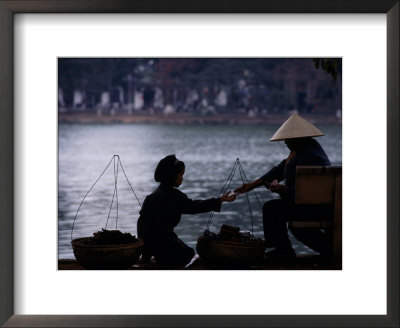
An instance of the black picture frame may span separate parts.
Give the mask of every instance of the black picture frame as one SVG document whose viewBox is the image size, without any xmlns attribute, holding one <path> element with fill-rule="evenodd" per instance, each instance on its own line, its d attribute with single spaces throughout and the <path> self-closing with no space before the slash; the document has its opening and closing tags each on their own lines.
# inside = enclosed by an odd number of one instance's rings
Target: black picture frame
<svg viewBox="0 0 400 328">
<path fill-rule="evenodd" d="M 399 160 L 399 7 L 399 0 L 273 0 L 269 1 L 255 0 L 204 0 L 198 1 L 176 0 L 93 0 L 86 1 L 57 0 L 0 0 L 0 151 L 0 291 L 0 324 L 6 327 L 154 327 L 160 326 L 185 327 L 334 327 L 399 327 Z M 387 315 L 298 315 L 284 316 L 280 315 L 232 316 L 215 315 L 211 316 L 164 315 L 136 316 L 39 315 L 14 315 L 13 226 L 13 205 L 14 180 L 13 159 L 14 147 L 13 143 L 14 123 L 13 116 L 13 16 L 18 13 L 385 13 L 387 18 L 387 253 Z M 373 175 L 365 178 L 373 179 Z"/>
</svg>

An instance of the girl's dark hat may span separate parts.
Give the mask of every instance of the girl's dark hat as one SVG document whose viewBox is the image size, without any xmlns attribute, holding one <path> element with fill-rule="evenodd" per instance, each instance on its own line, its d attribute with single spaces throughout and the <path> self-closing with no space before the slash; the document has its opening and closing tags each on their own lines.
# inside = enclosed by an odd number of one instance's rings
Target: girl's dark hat
<svg viewBox="0 0 400 328">
<path fill-rule="evenodd" d="M 294 114 L 286 121 L 282 125 L 271 138 L 270 141 L 282 141 L 288 139 L 310 137 L 317 137 L 325 135 L 317 128 L 311 123 L 303 118 L 296 114 Z"/>
<path fill-rule="evenodd" d="M 178 173 L 184 168 L 184 164 L 183 162 L 178 160 L 175 155 L 169 155 L 162 159 L 158 164 L 155 171 L 154 176 L 155 181 L 158 182 L 170 184 L 173 184 L 175 180 Z"/>
</svg>

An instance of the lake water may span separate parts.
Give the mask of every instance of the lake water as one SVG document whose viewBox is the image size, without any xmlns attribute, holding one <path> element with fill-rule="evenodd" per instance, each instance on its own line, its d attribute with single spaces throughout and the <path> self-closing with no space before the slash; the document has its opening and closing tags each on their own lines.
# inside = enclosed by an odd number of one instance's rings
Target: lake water
<svg viewBox="0 0 400 328">
<path fill-rule="evenodd" d="M 277 129 L 279 125 L 261 126 L 240 125 L 230 126 L 210 125 L 209 126 L 125 124 L 101 125 L 93 124 L 59 124 L 58 235 L 59 259 L 74 258 L 70 243 L 72 225 L 81 201 L 115 154 L 119 155 L 126 175 L 141 203 L 158 185 L 153 178 L 155 168 L 160 159 L 170 154 L 174 154 L 186 164 L 186 172 L 180 189 L 192 199 L 202 199 L 218 196 L 238 157 L 248 180 L 253 181 L 288 156 L 288 150 L 283 142 L 269 142 L 269 139 Z M 111 208 L 115 183 L 114 175 L 116 171 L 112 162 L 108 169 L 86 198 L 77 216 L 73 232 L 73 238 L 88 236 L 106 227 L 137 235 L 136 224 L 139 214 L 140 207 L 120 167 L 118 171 L 117 189 L 118 195 L 118 213 L 115 199 Z M 238 226 L 243 230 L 253 230 L 255 237 L 263 238 L 262 209 L 253 193 L 249 193 L 250 202 L 253 219 L 253 226 L 246 197 L 241 194 L 234 203 L 223 203 L 221 213 L 215 213 L 210 228 L 214 232 L 218 232 L 222 224 Z M 197 239 L 206 229 L 209 213 L 194 215 L 183 215 L 181 222 L 175 230 L 182 240 L 195 249 Z M 317 139 L 326 151 L 333 165 L 342 165 L 342 131 L 340 125 L 318 126 L 326 135 Z M 256 192 L 261 204 L 278 196 L 260 187 Z M 291 236 L 293 246 L 298 254 L 313 252 Z M 232 190 L 243 183 L 237 169 L 230 186 Z"/>
</svg>

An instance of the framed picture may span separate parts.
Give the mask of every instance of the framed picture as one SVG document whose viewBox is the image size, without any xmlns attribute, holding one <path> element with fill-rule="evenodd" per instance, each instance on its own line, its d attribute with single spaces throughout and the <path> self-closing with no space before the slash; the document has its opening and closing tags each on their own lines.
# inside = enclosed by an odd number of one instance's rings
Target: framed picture
<svg viewBox="0 0 400 328">
<path fill-rule="evenodd" d="M 344 326 L 354 325 L 363 326 L 398 326 L 398 320 L 398 216 L 397 200 L 398 196 L 398 151 L 399 147 L 398 140 L 399 126 L 398 83 L 399 5 L 398 1 L 390 1 L 382 3 L 377 1 L 357 1 L 347 4 L 338 5 L 333 1 L 306 3 L 293 0 L 276 3 L 243 3 L 234 1 L 230 3 L 195 3 L 188 6 L 184 1 L 178 1 L 166 3 L 153 1 L 143 3 L 94 1 L 89 3 L 71 3 L 67 1 L 42 1 L 38 2 L 20 1 L 0 1 L 0 20 L 3 25 L 0 36 L 1 49 L 7 49 L 0 53 L 1 86 L 0 97 L 2 112 L 0 146 L 4 153 L 0 160 L 1 202 L 2 211 L 0 224 L 1 256 L 0 286 L 1 294 L 5 296 L 0 299 L 0 323 L 6 326 L 57 326 L 62 324 L 69 326 L 146 326 L 150 325 L 199 326 L 299 326 L 310 325 L 323 327 L 331 325 Z M 388 188 L 384 198 L 380 197 L 381 207 L 387 206 L 386 225 L 382 217 L 375 229 L 376 233 L 386 232 L 387 252 L 386 259 L 381 258 L 376 250 L 371 252 L 371 260 L 369 269 L 372 273 L 374 265 L 381 268 L 376 276 L 380 278 L 374 284 L 381 286 L 386 284 L 386 312 L 381 308 L 375 312 L 366 310 L 356 315 L 338 310 L 336 316 L 334 309 L 325 316 L 321 311 L 309 309 L 305 311 L 289 307 L 289 311 L 275 309 L 271 311 L 272 305 L 271 301 L 263 297 L 268 289 L 268 284 L 261 286 L 262 277 L 255 278 L 251 281 L 250 277 L 243 274 L 208 276 L 210 291 L 209 296 L 215 295 L 218 286 L 222 286 L 221 290 L 229 295 L 243 295 L 247 293 L 235 294 L 225 284 L 217 285 L 225 281 L 234 284 L 251 286 L 250 300 L 249 304 L 254 303 L 253 310 L 239 310 L 246 307 L 242 300 L 221 302 L 221 308 L 211 312 L 210 307 L 205 306 L 203 311 L 198 309 L 200 303 L 206 301 L 202 293 L 202 300 L 184 301 L 194 295 L 180 288 L 178 293 L 172 296 L 172 303 L 182 306 L 184 303 L 195 306 L 192 311 L 190 306 L 182 307 L 182 311 L 172 308 L 169 303 L 163 308 L 150 309 L 151 298 L 143 293 L 143 289 L 137 289 L 137 295 L 132 295 L 137 299 L 130 304 L 136 306 L 141 310 L 132 311 L 136 315 L 124 315 L 130 313 L 128 305 L 118 309 L 112 309 L 107 313 L 107 309 L 93 302 L 92 306 L 79 311 L 77 307 L 64 312 L 54 307 L 43 314 L 43 306 L 37 311 L 31 311 L 33 305 L 25 306 L 23 289 L 30 288 L 30 297 L 47 288 L 39 276 L 35 287 L 32 283 L 32 277 L 27 277 L 27 272 L 32 273 L 31 267 L 27 270 L 22 270 L 28 266 L 20 264 L 20 260 L 15 257 L 20 248 L 21 234 L 31 241 L 29 234 L 34 234 L 41 238 L 37 228 L 54 222 L 55 218 L 50 218 L 56 205 L 50 203 L 55 199 L 53 192 L 46 193 L 48 208 L 40 204 L 40 197 L 35 201 L 37 210 L 36 214 L 21 226 L 21 221 L 14 221 L 25 209 L 14 205 L 16 200 L 31 195 L 21 188 L 23 179 L 32 176 L 32 168 L 21 170 L 24 164 L 19 160 L 25 158 L 14 151 L 21 151 L 20 134 L 31 130 L 33 126 L 53 126 L 55 130 L 57 123 L 50 121 L 36 122 L 31 114 L 21 117 L 21 112 L 15 110 L 25 100 L 18 97 L 13 98 L 20 88 L 28 88 L 18 74 L 23 66 L 13 66 L 13 63 L 26 63 L 21 45 L 14 42 L 16 37 L 32 40 L 35 33 L 30 33 L 19 26 L 18 13 L 133 13 L 137 14 L 138 21 L 144 15 L 154 13 L 162 14 L 173 13 L 203 13 L 195 17 L 199 22 L 210 13 L 239 13 L 243 15 L 249 13 L 268 13 L 272 16 L 283 13 L 301 14 L 314 13 L 340 13 L 345 14 L 358 13 L 381 13 L 386 19 L 387 49 L 383 43 L 378 43 L 377 47 L 387 52 L 387 73 L 382 75 L 382 64 L 375 64 L 380 70 L 369 69 L 370 74 L 376 74 L 376 80 L 383 77 L 387 84 L 387 112 L 383 115 L 376 114 L 375 123 L 381 127 L 386 124 L 387 136 L 377 135 L 375 140 L 387 145 L 387 180 L 375 182 L 381 188 Z M 99 274 L 97 278 L 81 275 L 73 283 L 76 288 L 71 293 L 77 296 L 76 302 L 80 307 L 79 291 L 88 293 L 94 290 L 85 289 L 84 283 L 92 279 L 111 279 L 109 287 L 116 276 Z M 58 289 L 58 293 L 64 295 L 72 287 L 68 283 L 64 272 L 58 271 L 58 278 L 48 283 Z M 48 270 L 57 270 L 48 264 L 50 252 L 29 261 L 29 266 L 42 265 Z M 356 266 L 363 266 L 363 261 L 357 261 L 348 251 L 343 272 L 344 276 Z M 160 291 L 161 299 L 165 300 L 165 294 L 173 293 L 173 288 L 160 289 L 160 284 L 156 281 L 153 286 Z M 380 154 L 370 158 L 372 163 L 377 163 L 386 152 L 378 146 L 375 153 Z M 42 140 L 48 139 L 49 144 L 45 143 L 41 146 L 48 150 L 56 144 L 44 132 Z M 201 48 L 192 46 L 192 54 L 189 46 L 182 54 L 190 57 Z M 201 275 L 192 274 L 191 278 L 200 282 L 198 285 L 204 290 L 207 284 L 202 283 Z M 31 32 L 40 32 L 40 19 L 39 15 Z M 332 306 L 340 301 L 340 297 L 333 292 L 327 296 L 333 298 Z M 44 77 L 37 76 L 38 85 L 48 83 Z M 44 104 L 47 100 L 43 99 L 43 108 L 51 108 L 56 111 L 57 106 Z M 297 277 L 288 275 L 290 285 L 296 283 Z M 351 193 L 345 188 L 344 201 L 350 199 Z M 347 163 L 353 163 L 357 157 L 347 156 Z M 37 148 L 36 155 L 39 163 L 42 151 Z M 280 281 L 272 272 L 267 278 Z M 37 214 L 43 210 L 44 219 L 36 218 Z M 50 170 L 54 169 L 55 159 L 50 160 Z M 168 279 L 183 279 L 187 278 L 170 275 Z M 197 295 L 198 288 L 195 284 L 191 292 Z M 66 45 L 72 44 L 75 48 L 79 43 L 65 41 Z M 347 295 L 341 294 L 344 298 L 352 299 L 351 292 Z M 230 22 L 231 29 L 235 29 L 234 18 Z M 346 133 L 343 137 L 345 142 L 351 138 Z M 238 51 L 238 56 L 244 57 L 245 51 Z M 28 89 L 36 89 L 30 80 Z M 215 306 L 218 297 L 208 303 Z M 156 276 L 157 280 L 167 279 L 166 276 Z M 381 290 L 377 297 L 382 300 L 384 296 Z M 111 299 L 109 295 L 118 295 L 106 293 L 106 302 Z M 343 90 L 357 93 L 357 88 Z M 358 145 L 362 151 L 369 151 L 362 145 Z M 108 57 L 116 57 L 110 49 Z M 361 224 L 360 232 L 368 232 L 371 230 L 363 229 Z M 370 40 L 375 43 L 374 35 L 370 34 Z M 68 51 L 56 56 L 68 56 Z M 340 280 L 340 276 L 330 276 L 325 276 Z M 348 221 L 347 231 L 355 231 L 348 228 L 352 223 Z M 356 129 L 361 132 L 363 128 L 361 124 Z M 375 249 L 380 250 L 385 243 L 379 242 L 381 246 Z M 366 271 L 365 277 L 371 277 L 371 273 Z M 49 304 L 45 299 L 37 303 Z M 255 15 L 259 22 L 264 17 Z M 312 289 L 311 294 L 317 295 L 316 289 Z M 365 237 L 358 236 L 359 240 L 366 241 Z M 172 21 L 167 24 L 168 28 L 174 25 Z M 32 167 L 43 172 L 36 164 Z M 358 258 L 367 259 L 366 253 Z M 57 66 L 57 58 L 55 57 L 53 66 Z M 151 29 L 151 23 L 147 23 L 146 28 Z M 55 77 L 52 88 L 56 88 Z M 19 85 L 13 85 L 12 81 L 17 81 Z M 174 29 L 172 35 L 179 35 Z M 374 206 L 368 210 L 374 213 Z M 381 273 L 387 273 L 386 280 Z M 69 15 L 61 15 L 60 20 Z M 125 278 L 129 279 L 133 277 L 121 277 L 121 281 Z M 344 55 L 344 68 L 347 59 Z M 364 222 L 372 223 L 371 218 Z M 70 30 L 71 35 L 78 32 Z M 79 18 L 75 22 L 79 27 Z M 234 43 L 230 38 L 227 43 Z M 333 286 L 328 284 L 328 291 Z M 371 283 L 370 290 L 375 290 Z M 182 300 L 176 295 L 183 295 Z M 342 80 L 349 81 L 348 76 Z M 360 185 L 366 186 L 363 180 Z M 22 128 L 14 124 L 22 124 Z M 282 32 L 286 29 L 281 25 Z M 351 34 L 350 26 L 347 33 Z M 168 57 L 168 52 L 162 55 Z M 381 53 L 377 58 L 383 58 Z M 95 290 L 93 295 L 99 295 Z M 271 292 L 270 296 L 278 294 Z M 232 310 L 226 310 L 230 305 Z M 114 315 L 99 315 L 105 313 Z M 242 17 L 238 14 L 235 19 Z M 207 25 L 202 22 L 204 29 Z M 206 57 L 205 53 L 199 57 Z M 310 57 L 307 53 L 303 57 Z M 50 104 L 54 97 L 50 97 Z M 324 279 L 316 276 L 315 279 Z M 189 45 L 195 44 L 187 41 Z M 141 296 L 143 301 L 138 301 Z M 377 103 L 378 107 L 383 103 Z M 157 305 L 157 299 L 153 303 Z"/>
<path fill-rule="evenodd" d="M 136 253 L 137 263 L 121 262 L 121 268 L 162 270 L 169 269 L 223 270 L 312 269 L 327 270 L 341 270 L 341 229 L 327 231 L 309 230 L 310 236 L 302 237 L 302 228 L 295 225 L 324 225 L 324 215 L 339 228 L 341 207 L 338 203 L 335 212 L 321 204 L 298 206 L 297 223 L 291 224 L 285 243 L 289 245 L 285 251 L 290 258 L 285 261 L 267 257 L 276 253 L 271 246 L 265 255 L 264 231 L 262 218 L 263 203 L 288 205 L 285 200 L 274 200 L 277 195 L 263 186 L 235 198 L 224 197 L 228 192 L 252 181 L 263 174 L 260 161 L 267 170 L 277 165 L 276 157 L 286 158 L 288 149 L 283 142 L 265 142 L 265 135 L 274 135 L 277 125 L 294 123 L 300 126 L 297 137 L 303 136 L 302 150 L 312 148 L 321 155 L 313 162 L 297 159 L 297 166 L 308 164 L 329 164 L 333 181 L 340 180 L 342 160 L 342 59 L 282 58 L 187 58 L 91 58 L 58 58 L 58 195 L 58 270 L 90 268 L 117 269 L 122 258 L 110 265 L 106 255 L 95 264 L 89 254 L 95 250 L 93 243 L 112 234 L 114 246 L 118 235 L 124 243 L 123 231 L 142 238 L 146 249 L 146 235 L 139 227 L 139 222 L 151 222 L 148 229 L 155 230 L 157 213 L 137 219 L 149 206 L 144 196 L 163 191 L 166 181 L 157 186 L 154 176 L 156 164 L 176 160 L 184 171 L 184 179 L 169 190 L 182 191 L 190 200 L 178 224 L 171 216 L 162 216 L 173 224 L 176 236 L 164 231 L 165 236 L 170 234 L 172 251 L 165 254 L 161 251 L 166 245 L 155 246 L 163 255 L 138 258 L 141 241 L 132 240 L 132 254 Z M 92 189 L 79 190 L 93 171 L 99 171 Z M 340 199 L 341 188 L 337 187 L 324 203 Z M 171 206 L 167 213 L 179 208 L 183 202 L 176 200 L 175 205 L 151 205 L 150 211 L 159 206 Z M 338 68 L 332 75 L 319 68 L 319 63 Z M 338 246 L 324 244 L 331 232 Z M 217 196 L 223 201 L 220 209 L 212 207 Z M 257 153 L 274 154 L 261 161 Z M 103 240 L 96 251 L 106 252 Z M 318 253 L 333 253 L 322 260 Z M 299 222 L 313 217 L 314 223 Z M 285 215 L 295 217 L 297 210 Z M 218 253 L 209 250 L 216 246 Z M 294 176 L 295 165 L 291 164 Z"/>
</svg>

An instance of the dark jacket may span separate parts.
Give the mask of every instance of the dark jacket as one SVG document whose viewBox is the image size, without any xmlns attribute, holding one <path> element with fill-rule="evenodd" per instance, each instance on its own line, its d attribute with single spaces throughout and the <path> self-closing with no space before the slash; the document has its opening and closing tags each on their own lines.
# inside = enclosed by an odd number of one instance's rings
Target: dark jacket
<svg viewBox="0 0 400 328">
<path fill-rule="evenodd" d="M 173 255 L 172 253 L 178 254 L 183 243 L 178 238 L 174 231 L 174 227 L 180 222 L 182 214 L 194 214 L 215 211 L 220 211 L 221 203 L 218 198 L 213 198 L 205 200 L 192 200 L 188 198 L 186 194 L 175 188 L 168 186 L 160 185 L 153 193 L 147 196 L 143 204 L 137 224 L 138 237 L 144 240 L 147 255 L 154 255 L 159 257 L 168 258 Z"/>
<path fill-rule="evenodd" d="M 296 168 L 298 166 L 330 166 L 331 164 L 329 158 L 319 143 L 314 139 L 310 138 L 306 144 L 301 149 L 297 150 L 295 155 L 286 166 L 286 159 L 282 160 L 278 165 L 274 167 L 260 178 L 265 182 L 271 182 L 276 179 L 278 182 L 285 180 L 286 194 L 282 195 L 282 198 L 286 199 L 294 203 Z"/>
</svg>

